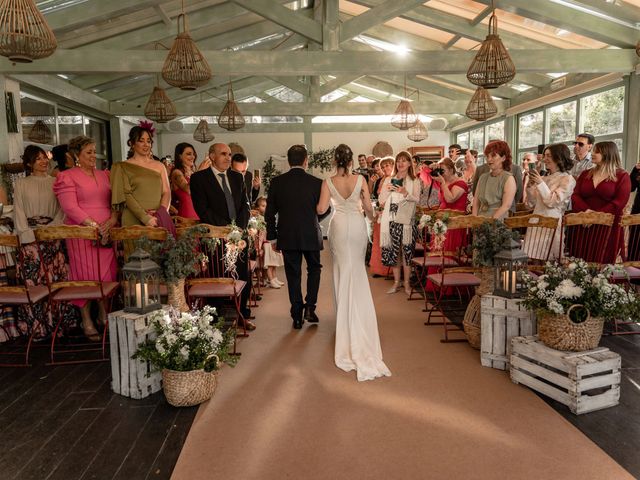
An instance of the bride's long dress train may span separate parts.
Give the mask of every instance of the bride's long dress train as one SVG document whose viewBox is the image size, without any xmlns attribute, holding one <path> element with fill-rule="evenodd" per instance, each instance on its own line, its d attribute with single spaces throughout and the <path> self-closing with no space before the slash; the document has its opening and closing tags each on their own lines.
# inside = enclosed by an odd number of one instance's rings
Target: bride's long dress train
<svg viewBox="0 0 640 480">
<path fill-rule="evenodd" d="M 327 180 L 331 195 L 334 214 L 329 227 L 329 244 L 333 259 L 334 292 L 336 308 L 336 326 L 335 365 L 345 371 L 356 370 L 358 381 L 370 380 L 383 376 L 391 376 L 391 372 L 383 362 L 376 315 L 365 265 L 365 256 L 368 240 L 366 224 L 360 206 L 360 197 L 362 177 L 360 176 L 352 193 L 347 199 L 342 198 L 335 188 L 330 179 Z"/>
</svg>

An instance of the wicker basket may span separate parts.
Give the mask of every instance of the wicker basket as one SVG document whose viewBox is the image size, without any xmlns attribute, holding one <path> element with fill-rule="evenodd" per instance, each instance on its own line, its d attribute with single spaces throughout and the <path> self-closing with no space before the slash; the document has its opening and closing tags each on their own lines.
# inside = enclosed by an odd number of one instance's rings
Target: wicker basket
<svg viewBox="0 0 640 480">
<path fill-rule="evenodd" d="M 571 311 L 576 308 L 580 307 L 585 308 L 581 305 L 572 305 L 566 313 L 561 315 L 555 314 L 538 314 L 537 318 L 538 322 L 538 331 L 539 339 L 547 346 L 558 350 L 569 351 L 582 351 L 594 349 L 598 346 L 603 331 L 604 319 L 600 317 L 592 317 L 587 309 L 587 317 L 585 321 L 580 323 L 575 323 L 569 316 Z"/>
<path fill-rule="evenodd" d="M 216 385 L 216 371 L 207 372 L 202 369 L 183 372 L 165 369 L 162 370 L 163 390 L 166 398 L 169 404 L 176 407 L 191 406 L 197 405 L 208 400 L 213 396 Z"/>
<path fill-rule="evenodd" d="M 480 309 L 481 303 L 481 299 L 480 295 L 475 295 L 471 300 L 465 312 L 463 323 L 464 332 L 469 343 L 474 349 L 480 350 L 481 346 L 481 314 Z"/>
<path fill-rule="evenodd" d="M 181 312 L 187 312 L 190 310 L 187 303 L 185 296 L 185 279 L 179 279 L 176 283 L 167 283 L 168 299 L 168 303 L 172 306 L 177 309 Z"/>
</svg>

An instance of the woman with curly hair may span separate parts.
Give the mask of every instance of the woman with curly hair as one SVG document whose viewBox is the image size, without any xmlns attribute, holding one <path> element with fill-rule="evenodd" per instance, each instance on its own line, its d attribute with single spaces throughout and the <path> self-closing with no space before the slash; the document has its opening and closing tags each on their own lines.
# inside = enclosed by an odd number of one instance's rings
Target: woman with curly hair
<svg viewBox="0 0 640 480">
<path fill-rule="evenodd" d="M 474 195 L 471 214 L 480 216 L 502 220 L 507 216 L 515 197 L 517 188 L 515 179 L 511 173 L 512 157 L 509 145 L 505 141 L 496 140 L 488 143 L 485 148 L 484 152 L 489 171 L 480 176 Z"/>
</svg>

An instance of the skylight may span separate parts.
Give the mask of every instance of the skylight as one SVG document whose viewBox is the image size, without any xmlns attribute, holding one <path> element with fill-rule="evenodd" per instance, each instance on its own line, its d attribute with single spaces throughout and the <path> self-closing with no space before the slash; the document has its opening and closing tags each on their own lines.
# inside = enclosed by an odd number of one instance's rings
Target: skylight
<svg viewBox="0 0 640 480">
<path fill-rule="evenodd" d="M 511 88 L 520 92 L 524 92 L 532 88 L 531 86 L 525 84 L 519 83 L 510 83 L 507 85 Z"/>
<path fill-rule="evenodd" d="M 284 102 L 303 102 L 304 99 L 302 94 L 284 86 L 280 86 L 266 91 L 267 94 L 275 98 Z"/>
<path fill-rule="evenodd" d="M 557 72 L 553 73 L 548 73 L 544 74 L 554 79 L 562 77 L 568 74 L 568 72 Z"/>
<path fill-rule="evenodd" d="M 550 0 L 551 2 L 576 10 L 613 22 L 638 30 L 640 30 L 640 28 L 637 24 L 630 22 L 602 13 L 599 11 L 584 6 L 571 3 L 565 0 Z"/>
<path fill-rule="evenodd" d="M 346 90 L 342 89 L 337 89 L 321 97 L 320 101 L 323 103 L 328 103 L 332 102 L 349 94 L 350 93 Z"/>
<path fill-rule="evenodd" d="M 352 39 L 356 41 L 370 46 L 380 51 L 384 51 L 393 52 L 401 54 L 405 54 L 411 51 L 410 49 L 403 45 L 399 45 L 384 41 L 376 39 L 364 35 L 360 35 Z"/>
<path fill-rule="evenodd" d="M 365 89 L 377 94 L 394 98 L 399 100 L 403 99 L 403 97 L 381 90 L 375 88 L 360 84 L 356 82 L 352 82 L 352 85 Z"/>
<path fill-rule="evenodd" d="M 250 96 L 239 100 L 238 101 L 238 102 L 245 103 L 266 103 L 265 100 L 255 96 Z"/>
<path fill-rule="evenodd" d="M 312 119 L 312 123 L 346 123 L 350 124 L 357 123 L 390 123 L 391 121 L 392 115 L 348 115 L 344 116 L 317 116 Z M 424 123 L 430 122 L 433 118 L 429 116 L 419 115 L 420 119 Z"/>
<path fill-rule="evenodd" d="M 370 103 L 375 103 L 375 100 L 365 97 L 361 96 L 357 96 L 352 99 L 349 100 L 349 102 L 353 102 Z"/>
</svg>

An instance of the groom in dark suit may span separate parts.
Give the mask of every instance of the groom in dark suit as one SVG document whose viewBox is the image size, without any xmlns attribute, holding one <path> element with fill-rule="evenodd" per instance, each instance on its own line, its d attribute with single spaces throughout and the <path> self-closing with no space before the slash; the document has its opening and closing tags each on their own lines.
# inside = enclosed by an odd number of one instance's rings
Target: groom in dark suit
<svg viewBox="0 0 640 480">
<path fill-rule="evenodd" d="M 323 239 L 316 208 L 320 195 L 322 180 L 305 172 L 308 165 L 307 152 L 305 145 L 294 145 L 287 152 L 288 162 L 291 168 L 288 172 L 272 179 L 269 190 L 265 218 L 267 225 L 267 239 L 272 243 L 274 250 L 279 250 L 283 253 L 293 324 L 293 328 L 300 329 L 305 320 L 314 323 L 319 321 L 315 313 L 321 272 L 320 251 L 323 247 Z M 302 256 L 307 263 L 307 288 L 306 297 L 303 302 L 301 287 Z M 329 209 L 322 217 L 329 214 Z"/>
<path fill-rule="evenodd" d="M 246 229 L 250 214 L 244 180 L 241 174 L 230 169 L 231 161 L 231 152 L 228 146 L 222 143 L 214 143 L 209 150 L 209 156 L 212 166 L 192 174 L 190 181 L 191 194 L 194 207 L 202 223 L 218 226 L 228 226 L 233 220 L 240 229 Z M 242 294 L 240 308 L 245 320 L 245 327 L 251 331 L 256 327 L 248 320 L 251 314 L 247 306 L 251 287 L 248 269 L 247 258 L 248 252 L 246 251 L 239 257 L 237 266 L 238 278 L 247 282 Z"/>
</svg>

